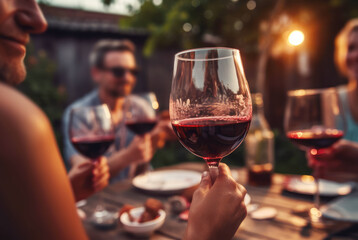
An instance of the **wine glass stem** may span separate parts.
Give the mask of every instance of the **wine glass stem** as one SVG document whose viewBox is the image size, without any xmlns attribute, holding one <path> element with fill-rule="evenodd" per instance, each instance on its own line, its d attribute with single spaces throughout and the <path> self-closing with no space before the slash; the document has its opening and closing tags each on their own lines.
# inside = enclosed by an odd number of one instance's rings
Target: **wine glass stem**
<svg viewBox="0 0 358 240">
<path fill-rule="evenodd" d="M 212 183 L 214 183 L 216 179 L 219 174 L 218 167 L 216 166 L 210 166 L 209 164 L 209 172 L 211 177 Z"/>
<path fill-rule="evenodd" d="M 97 203 L 95 209 L 95 214 L 94 212 L 95 217 L 100 217 L 103 212 L 105 209 L 103 203 L 103 198 L 102 191 L 98 193 L 98 198 Z M 99 158 L 94 161 L 98 163 L 96 164 L 99 164 L 100 158 Z"/>
<path fill-rule="evenodd" d="M 96 212 L 100 212 L 104 211 L 103 201 L 103 197 L 102 192 L 99 192 L 98 197 L 97 203 L 95 209 Z"/>
<path fill-rule="evenodd" d="M 204 159 L 207 163 L 209 170 L 209 172 L 211 177 L 212 183 L 214 183 L 219 174 L 219 172 L 218 167 L 221 160 L 221 158 L 217 158 L 219 159 Z"/>
<path fill-rule="evenodd" d="M 315 184 L 316 190 L 314 196 L 314 205 L 317 210 L 319 210 L 320 205 L 320 201 L 319 186 L 319 177 L 317 173 L 317 170 L 320 170 L 318 169 L 316 169 L 316 173 L 314 177 Z"/>
</svg>

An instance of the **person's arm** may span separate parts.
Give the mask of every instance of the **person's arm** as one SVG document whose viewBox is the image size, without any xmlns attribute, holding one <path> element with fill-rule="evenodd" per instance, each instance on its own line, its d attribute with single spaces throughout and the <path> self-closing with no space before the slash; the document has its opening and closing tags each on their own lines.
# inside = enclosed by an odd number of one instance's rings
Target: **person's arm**
<svg viewBox="0 0 358 240">
<path fill-rule="evenodd" d="M 143 136 L 136 136 L 128 147 L 117 152 L 112 154 L 108 159 L 108 163 L 110 171 L 110 176 L 115 176 L 122 170 L 132 164 L 136 164 L 147 163 L 152 159 L 154 152 L 153 148 L 150 134 L 147 134 Z"/>
<path fill-rule="evenodd" d="M 202 178 L 199 188 L 194 193 L 190 209 L 188 223 L 185 235 L 183 239 L 186 240 L 231 240 L 239 226 L 246 216 L 247 214 L 246 206 L 244 202 L 244 197 L 246 194 L 246 189 L 235 181 L 231 176 L 230 171 L 226 164 L 221 163 L 219 166 L 219 174 L 213 185 L 210 176 L 208 172 L 204 172 Z"/>
<path fill-rule="evenodd" d="M 85 232 L 76 211 L 74 198 L 58 148 L 56 144 L 52 129 L 48 120 L 41 110 L 25 97 L 10 87 L 0 84 L 0 174 L 1 178 L 0 185 L 0 223 L 6 223 L 1 225 L 0 230 L 12 239 L 50 239 L 54 240 L 73 239 L 87 239 Z"/>
</svg>

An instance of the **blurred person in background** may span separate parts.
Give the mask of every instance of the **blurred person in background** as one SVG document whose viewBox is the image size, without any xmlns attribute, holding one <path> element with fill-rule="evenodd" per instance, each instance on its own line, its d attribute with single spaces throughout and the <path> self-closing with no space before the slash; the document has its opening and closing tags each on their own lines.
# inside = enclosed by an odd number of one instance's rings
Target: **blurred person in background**
<svg viewBox="0 0 358 240">
<path fill-rule="evenodd" d="M 335 40 L 335 62 L 340 73 L 348 79 L 348 84 L 343 86 L 338 86 L 339 99 L 340 97 L 346 120 L 346 132 L 344 138 L 328 149 L 316 155 L 310 155 L 309 158 L 312 164 L 321 166 L 324 174 L 318 173 L 323 177 L 335 180 L 358 180 L 358 105 L 358 48 L 358 19 L 351 19 L 344 27 L 337 36 Z"/>
<path fill-rule="evenodd" d="M 116 127 L 116 136 L 115 141 L 106 153 L 110 170 L 111 180 L 115 181 L 128 178 L 138 165 L 150 162 L 157 148 L 162 147 L 164 142 L 173 135 L 169 120 L 168 118 L 162 119 L 151 132 L 142 136 L 135 136 L 134 133 L 128 130 L 123 123 L 123 106 L 126 96 L 130 95 L 136 83 L 136 78 L 138 70 L 135 58 L 135 46 L 130 40 L 100 40 L 94 47 L 90 55 L 91 75 L 98 88 L 76 101 L 66 108 L 63 118 L 64 156 L 67 165 L 72 165 L 81 163 L 89 160 L 78 153 L 71 143 L 69 133 L 69 121 L 71 109 L 78 107 L 94 106 L 102 104 L 107 104 L 111 112 L 114 123 Z"/>
</svg>

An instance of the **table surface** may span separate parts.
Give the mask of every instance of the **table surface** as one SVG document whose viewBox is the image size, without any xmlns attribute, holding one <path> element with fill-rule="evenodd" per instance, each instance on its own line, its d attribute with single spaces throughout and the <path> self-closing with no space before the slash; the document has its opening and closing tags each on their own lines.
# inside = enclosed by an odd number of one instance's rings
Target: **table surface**
<svg viewBox="0 0 358 240">
<path fill-rule="evenodd" d="M 243 169 L 232 169 L 232 173 L 236 172 L 238 177 L 238 182 L 244 185 L 252 199 L 251 203 L 259 204 L 260 207 L 273 207 L 278 210 L 278 214 L 274 219 L 268 220 L 254 220 L 248 216 L 241 225 L 235 235 L 234 239 L 266 240 L 281 239 L 289 240 L 304 239 L 324 239 L 330 234 L 349 227 L 351 223 L 336 222 L 327 229 L 321 229 L 313 228 L 306 224 L 304 219 L 292 213 L 292 210 L 299 206 L 306 207 L 312 206 L 312 196 L 305 196 L 287 192 L 282 190 L 282 185 L 285 179 L 285 175 L 277 174 L 273 174 L 273 184 L 269 187 L 254 187 L 246 184 L 246 171 Z M 118 209 L 125 204 L 130 204 L 136 206 L 142 206 L 146 199 L 150 197 L 157 198 L 166 204 L 168 196 L 161 196 L 148 194 L 138 190 L 133 187 L 130 181 L 123 181 L 112 185 L 106 188 L 102 193 L 102 197 L 105 204 L 108 208 Z M 167 212 L 167 217 L 163 226 L 149 238 L 155 240 L 179 239 L 183 236 L 186 226 L 186 222 L 179 220 L 177 215 L 172 214 Z M 104 239 L 108 240 L 121 239 L 138 239 L 124 232 L 123 228 L 119 225 L 113 229 L 101 230 L 96 228 L 86 220 L 83 222 L 90 239 Z M 206 168 L 205 164 L 199 163 L 186 163 L 164 168 L 162 169 L 177 169 L 194 170 L 202 172 Z M 81 208 L 85 211 L 87 215 L 93 212 L 99 195 L 97 194 L 87 200 L 87 204 Z"/>
</svg>

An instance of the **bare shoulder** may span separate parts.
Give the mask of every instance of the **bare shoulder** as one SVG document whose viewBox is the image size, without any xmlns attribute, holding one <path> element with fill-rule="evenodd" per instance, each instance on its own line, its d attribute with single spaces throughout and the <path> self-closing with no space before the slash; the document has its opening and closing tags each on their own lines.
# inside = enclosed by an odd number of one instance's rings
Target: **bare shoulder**
<svg viewBox="0 0 358 240">
<path fill-rule="evenodd" d="M 18 147 L 31 143 L 36 140 L 37 137 L 46 137 L 46 135 L 52 135 L 52 131 L 51 126 L 46 116 L 39 107 L 37 107 L 34 103 L 21 93 L 15 89 L 0 82 L 0 133 L 0 156 L 8 152 L 12 152 Z"/>
<path fill-rule="evenodd" d="M 15 124 L 23 125 L 26 127 L 32 124 L 40 124 L 48 123 L 48 119 L 41 109 L 34 103 L 24 95 L 17 90 L 11 87 L 4 84 L 0 83 L 0 115 L 3 116 L 0 120 L 0 122 L 6 122 L 13 125 Z"/>
<path fill-rule="evenodd" d="M 0 181 L 0 223 L 11 219 L 10 223 L 4 231 L 9 234 L 11 239 L 27 239 L 30 235 L 32 239 L 86 239 L 85 233 L 74 207 L 74 199 L 50 123 L 44 113 L 30 100 L 15 89 L 0 83 L 0 174 L 2 181 Z M 35 219 L 29 222 L 28 219 Z M 0 235 L 2 230 L 0 225 Z M 26 204 L 23 203 L 26 198 Z"/>
</svg>

